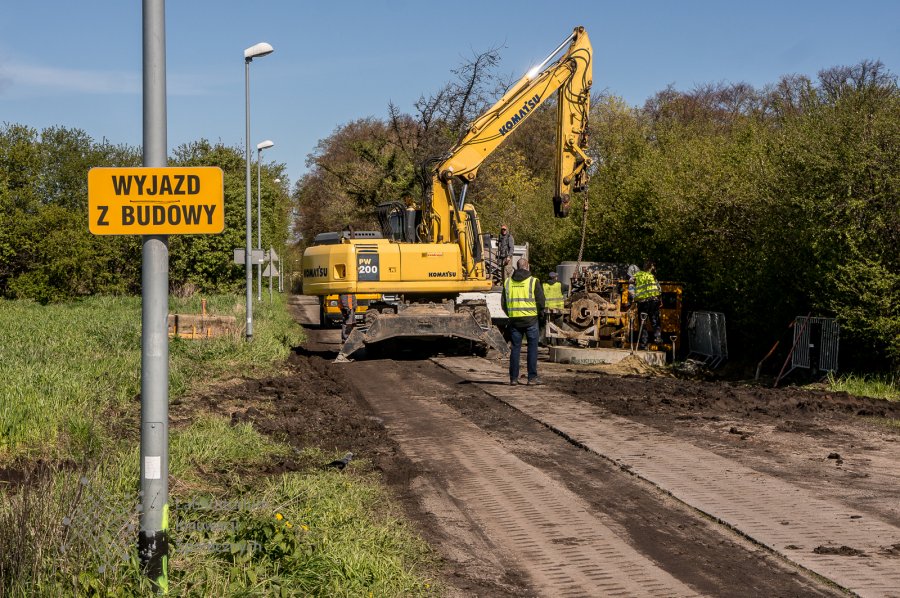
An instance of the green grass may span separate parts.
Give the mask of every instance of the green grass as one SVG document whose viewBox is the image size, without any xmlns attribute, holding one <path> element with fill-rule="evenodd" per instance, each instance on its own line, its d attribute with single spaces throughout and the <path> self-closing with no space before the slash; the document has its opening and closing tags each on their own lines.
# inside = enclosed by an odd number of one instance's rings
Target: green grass
<svg viewBox="0 0 900 598">
<path fill-rule="evenodd" d="M 405 596 L 435 594 L 427 572 L 433 564 L 429 549 L 398 516 L 376 477 L 367 472 L 368 463 L 356 460 L 341 473 L 316 466 L 334 457 L 312 448 L 295 457 L 307 466 L 300 471 L 268 476 L 235 472 L 236 467 L 251 471 L 292 451 L 290 447 L 268 440 L 247 424 L 234 426 L 222 417 L 207 416 L 172 434 L 170 492 L 170 593 L 174 596 Z M 138 566 L 135 552 L 137 447 L 120 440 L 116 448 L 89 469 L 36 478 L 16 492 L 5 494 L 0 507 L 0 596 L 137 596 L 152 593 Z M 59 524 L 67 517 L 72 520 L 67 527 Z"/>
<path fill-rule="evenodd" d="M 25 302 L 0 302 L 0 462 L 30 473 L 21 484 L 0 488 L 0 596 L 140 596 L 154 593 L 138 564 L 135 550 L 139 451 L 137 436 L 140 348 L 140 300 L 133 298 L 95 298 L 74 304 L 45 307 Z M 183 427 L 170 430 L 170 596 L 409 596 L 438 594 L 428 575 L 434 564 L 428 548 L 402 521 L 366 461 L 354 461 L 342 472 L 321 469 L 321 464 L 336 458 L 313 447 L 300 452 L 260 434 L 248 423 L 233 425 L 226 418 L 205 414 Z M 241 335 L 201 341 L 174 339 L 170 342 L 170 399 L 232 377 L 263 375 L 275 371 L 302 334 L 279 297 L 274 305 L 256 305 L 253 343 L 246 343 Z M 233 296 L 209 297 L 209 312 L 243 318 L 243 303 Z M 199 313 L 198 299 L 171 304 L 172 312 Z M 299 472 L 265 473 L 287 457 L 299 466 Z"/>
<path fill-rule="evenodd" d="M 377 480 L 353 472 L 357 464 L 343 472 L 327 471 L 311 468 L 305 471 L 274 476 L 245 494 L 230 493 L 210 499 L 209 495 L 181 502 L 173 518 L 177 543 L 173 564 L 178 572 L 173 579 L 173 586 L 186 593 L 199 595 L 304 596 L 406 596 L 431 594 L 432 587 L 425 572 L 430 564 L 428 549 L 393 512 Z"/>
<path fill-rule="evenodd" d="M 303 339 L 302 328 L 294 322 L 286 310 L 284 296 L 275 295 L 273 304 L 266 301 L 254 305 L 253 341 L 248 343 L 243 340 L 243 328 L 233 336 L 206 340 L 201 342 L 184 339 L 171 339 L 170 392 L 175 397 L 186 390 L 203 384 L 205 380 L 215 381 L 225 377 L 253 376 L 270 369 L 271 363 L 282 361 L 288 354 L 290 348 L 299 344 Z M 239 326 L 243 327 L 245 308 L 245 303 L 232 296 L 215 296 L 208 299 L 208 312 L 219 315 L 234 315 Z M 170 311 L 181 313 L 200 313 L 200 298 L 181 300 L 178 305 L 170 305 Z"/>
<path fill-rule="evenodd" d="M 0 301 L 0 464 L 19 458 L 83 458 L 98 448 L 97 439 L 107 435 L 109 420 L 139 409 L 141 310 L 140 298 L 97 297 L 71 304 L 42 306 L 31 302 Z M 170 399 L 226 377 L 260 374 L 285 358 L 291 346 L 299 344 L 303 330 L 289 319 L 282 295 L 272 305 L 265 301 L 254 308 L 254 341 L 244 342 L 240 332 L 227 337 L 198 341 L 175 339 L 170 340 Z M 209 313 L 235 316 L 239 325 L 244 321 L 244 306 L 233 295 L 208 297 Z M 200 313 L 200 298 L 184 300 L 170 299 L 171 313 Z"/>
<path fill-rule="evenodd" d="M 139 390 L 140 338 L 140 299 L 98 298 L 80 303 L 45 307 L 29 302 L 0 301 L 0 427 L 0 463 L 19 456 L 45 456 L 48 451 L 57 457 L 80 452 L 78 443 L 98 432 L 97 418 L 112 406 L 124 406 Z"/>
<path fill-rule="evenodd" d="M 880 376 L 872 375 L 863 375 L 845 374 L 838 376 L 829 373 L 828 382 L 831 389 L 837 391 L 843 391 L 855 395 L 894 401 L 900 400 L 900 380 L 895 373 Z"/>
</svg>

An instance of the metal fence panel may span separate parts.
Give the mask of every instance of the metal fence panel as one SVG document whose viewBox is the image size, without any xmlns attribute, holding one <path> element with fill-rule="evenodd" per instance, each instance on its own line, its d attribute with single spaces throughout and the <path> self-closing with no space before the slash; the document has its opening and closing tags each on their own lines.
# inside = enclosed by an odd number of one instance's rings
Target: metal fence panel
<svg viewBox="0 0 900 598">
<path fill-rule="evenodd" d="M 826 371 L 835 372 L 838 370 L 838 356 L 840 327 L 834 318 L 824 323 L 823 322 L 820 355 L 820 368 Z"/>
<path fill-rule="evenodd" d="M 795 319 L 794 330 L 794 349 L 791 359 L 791 370 L 796 368 L 815 369 L 821 371 L 836 372 L 838 367 L 839 326 L 834 318 L 810 317 L 799 316 Z"/>
<path fill-rule="evenodd" d="M 695 311 L 691 313 L 688 323 L 689 358 L 697 359 L 712 368 L 717 367 L 728 358 L 725 318 L 724 313 L 718 312 Z"/>
</svg>

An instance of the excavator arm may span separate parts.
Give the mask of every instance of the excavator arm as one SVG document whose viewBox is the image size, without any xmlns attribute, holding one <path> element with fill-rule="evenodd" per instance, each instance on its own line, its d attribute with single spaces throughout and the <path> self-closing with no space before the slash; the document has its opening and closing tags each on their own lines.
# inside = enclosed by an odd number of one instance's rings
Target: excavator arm
<svg viewBox="0 0 900 598">
<path fill-rule="evenodd" d="M 471 123 L 466 133 L 434 170 L 431 187 L 423 207 L 423 230 L 425 239 L 439 242 L 458 241 L 468 271 L 477 269 L 476 240 L 467 238 L 471 228 L 466 221 L 474 211 L 464 202 L 468 183 L 474 180 L 483 161 L 550 96 L 557 92 L 558 101 L 554 212 L 557 217 L 567 217 L 571 192 L 582 190 L 588 179 L 587 168 L 592 162 L 586 154 L 590 92 L 592 81 L 592 48 L 584 27 L 576 27 L 571 35 L 539 65 L 532 69 L 507 91 L 505 95 L 488 110 Z M 566 49 L 557 62 L 549 62 Z M 459 192 L 454 187 L 454 181 L 461 184 Z"/>
</svg>

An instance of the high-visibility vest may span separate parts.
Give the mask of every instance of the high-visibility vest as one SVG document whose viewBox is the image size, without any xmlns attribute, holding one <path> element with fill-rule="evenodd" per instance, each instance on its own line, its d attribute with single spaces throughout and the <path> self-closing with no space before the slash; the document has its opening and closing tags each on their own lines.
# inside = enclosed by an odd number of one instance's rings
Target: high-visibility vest
<svg viewBox="0 0 900 598">
<path fill-rule="evenodd" d="M 651 299 L 661 296 L 661 289 L 656 279 L 652 273 L 644 271 L 640 271 L 634 274 L 635 286 L 635 301 L 643 301 Z"/>
<path fill-rule="evenodd" d="M 537 279 L 532 276 L 522 281 L 515 281 L 511 278 L 506 279 L 504 284 L 506 297 L 506 310 L 509 317 L 521 317 L 538 316 L 537 305 L 534 292 Z"/>
<path fill-rule="evenodd" d="M 564 309 L 564 299 L 561 288 L 561 283 L 557 281 L 554 283 L 543 283 L 542 285 L 545 297 L 545 308 L 550 309 L 555 309 L 560 310 Z"/>
</svg>

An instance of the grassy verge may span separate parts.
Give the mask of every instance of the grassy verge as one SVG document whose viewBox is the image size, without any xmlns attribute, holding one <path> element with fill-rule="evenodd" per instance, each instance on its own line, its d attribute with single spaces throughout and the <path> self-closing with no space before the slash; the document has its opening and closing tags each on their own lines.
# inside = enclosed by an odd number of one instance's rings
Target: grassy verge
<svg viewBox="0 0 900 598">
<path fill-rule="evenodd" d="M 863 396 L 893 401 L 900 401 L 900 379 L 895 375 L 888 374 L 883 376 L 846 374 L 838 376 L 829 373 L 828 382 L 832 390 L 847 392 L 854 395 Z"/>
<path fill-rule="evenodd" d="M 28 302 L 0 301 L 0 466 L 18 458 L 81 459 L 98 450 L 109 433 L 110 419 L 129 417 L 139 409 L 141 299 L 99 297 L 72 304 L 43 306 Z M 302 330 L 292 323 L 280 295 L 275 305 L 264 302 L 255 309 L 254 342 L 242 342 L 240 334 L 199 342 L 172 338 L 170 344 L 170 399 L 225 377 L 254 375 L 268 370 L 285 358 L 291 346 L 299 343 Z M 237 322 L 243 322 L 244 305 L 233 296 L 208 297 L 210 313 L 236 316 Z M 170 299 L 171 313 L 200 313 L 200 298 L 182 300 Z"/>
<path fill-rule="evenodd" d="M 134 547 L 138 522 L 138 450 L 136 421 L 139 417 L 140 305 L 137 299 L 96 298 L 75 305 L 46 307 L 10 302 L 0 304 L 0 468 L 25 472 L 14 484 L 0 484 L 0 596 L 137 596 L 153 592 L 139 569 Z M 205 415 L 170 433 L 170 594 L 180 596 L 404 596 L 435 593 L 427 574 L 431 564 L 428 549 L 401 521 L 365 461 L 354 461 L 344 471 L 323 470 L 318 465 L 335 457 L 310 448 L 301 453 L 259 434 L 250 424 L 235 425 L 219 416 Z M 238 337 L 196 342 L 173 339 L 170 345 L 170 398 L 237 376 L 255 376 L 276 370 L 301 333 L 281 304 L 256 308 L 253 344 Z M 210 312 L 242 316 L 242 303 L 232 296 L 209 298 Z M 171 306 L 174 312 L 199 312 L 199 300 Z M 288 455 L 298 468 L 282 473 L 274 465 Z"/>
</svg>

